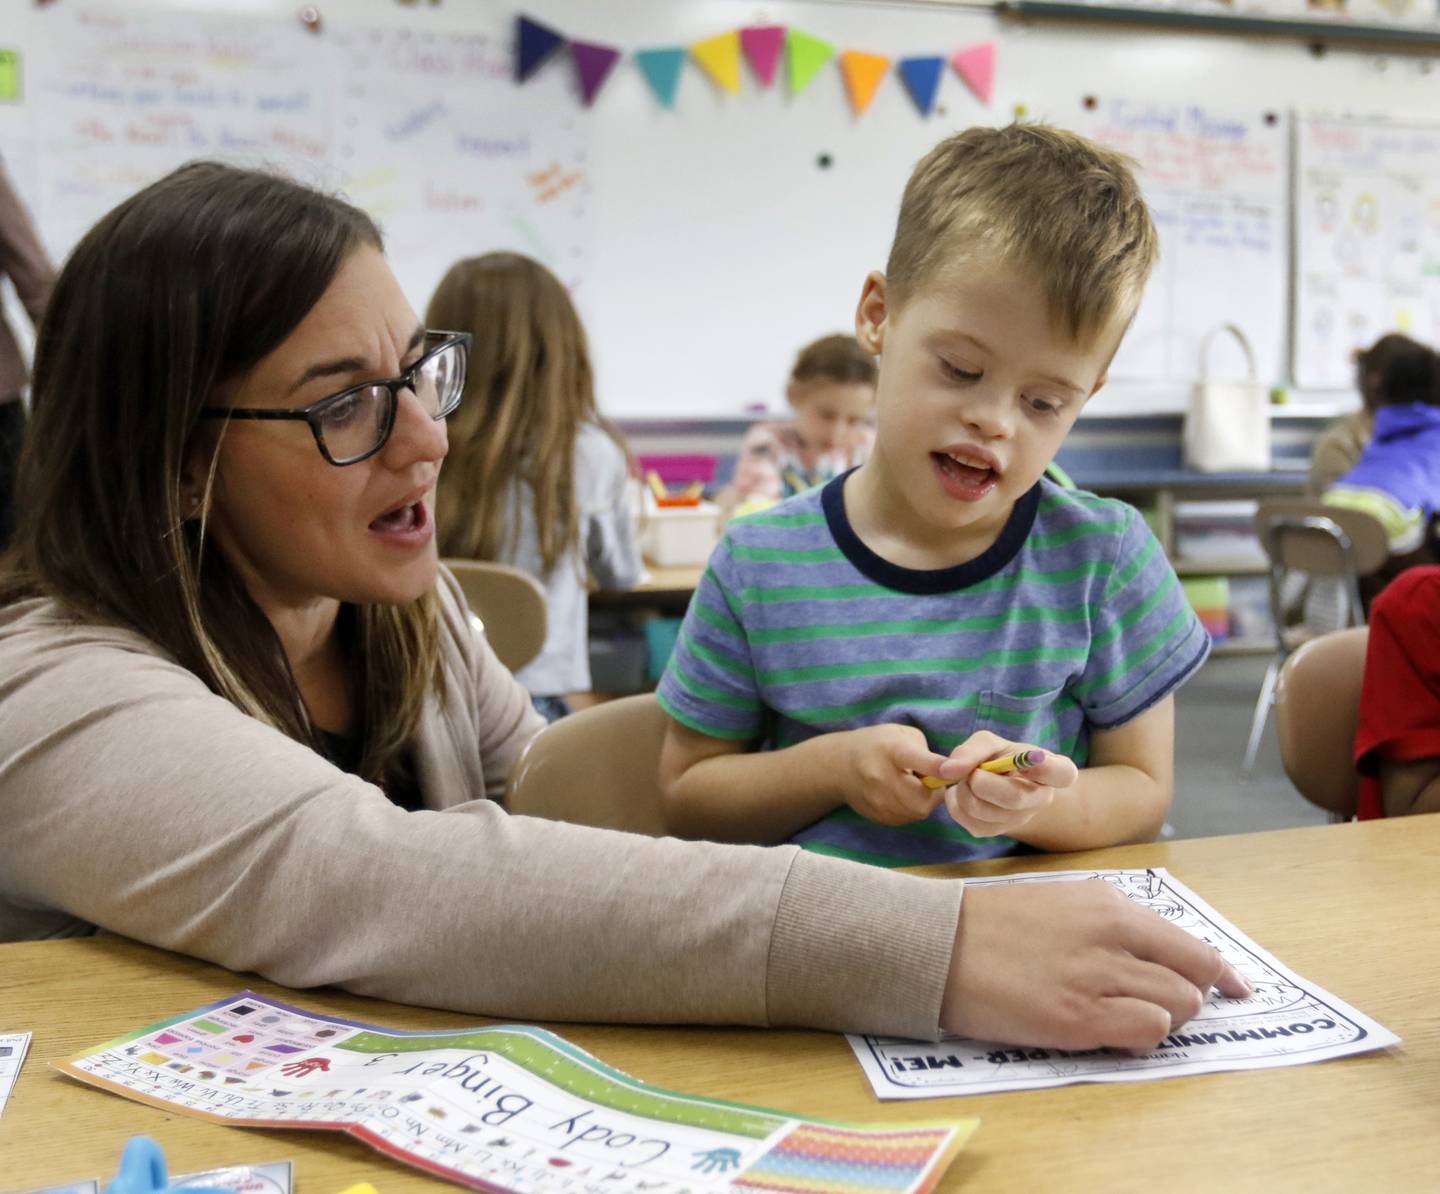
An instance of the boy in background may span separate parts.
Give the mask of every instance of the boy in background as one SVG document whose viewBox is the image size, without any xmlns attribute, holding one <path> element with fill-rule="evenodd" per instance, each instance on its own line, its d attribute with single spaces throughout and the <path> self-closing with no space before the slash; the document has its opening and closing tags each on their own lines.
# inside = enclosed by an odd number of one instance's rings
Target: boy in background
<svg viewBox="0 0 1440 1194">
<path fill-rule="evenodd" d="M 943 142 L 918 164 L 907 186 L 886 273 L 866 278 L 855 318 L 860 346 L 880 357 L 875 450 L 860 468 L 765 512 L 730 523 L 692 603 L 658 696 L 672 719 L 660 767 L 672 829 L 686 835 L 758 842 L 792 840 L 817 851 L 888 865 L 961 860 L 1031 848 L 1058 852 L 1151 838 L 1160 828 L 1172 797 L 1173 691 L 1205 660 L 1209 644 L 1157 542 L 1133 507 L 1060 487 L 1042 476 L 1087 401 L 1100 387 L 1156 258 L 1156 233 L 1126 158 L 1066 131 L 1035 125 L 967 130 Z M 978 765 L 1018 747 L 1039 747 L 1047 757 L 1025 773 L 993 774 Z"/>
<path fill-rule="evenodd" d="M 863 462 L 875 438 L 870 420 L 874 404 L 877 369 L 873 358 L 852 335 L 837 334 L 820 338 L 800 349 L 786 386 L 786 397 L 795 413 L 794 420 L 757 422 L 747 431 L 737 458 L 734 480 L 718 499 L 725 508 L 762 508 L 829 480 Z"/>
</svg>

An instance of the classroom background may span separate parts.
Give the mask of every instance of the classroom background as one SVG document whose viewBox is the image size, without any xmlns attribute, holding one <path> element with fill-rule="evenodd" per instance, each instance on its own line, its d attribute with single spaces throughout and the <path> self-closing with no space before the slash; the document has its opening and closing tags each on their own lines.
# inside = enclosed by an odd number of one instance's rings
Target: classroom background
<svg viewBox="0 0 1440 1194">
<path fill-rule="evenodd" d="M 1248 785 L 1235 785 L 1257 688 L 1273 648 L 1261 554 L 1248 525 L 1257 498 L 1300 492 L 1311 441 L 1329 418 L 1354 408 L 1351 353 L 1390 329 L 1440 341 L 1440 124 L 1426 124 L 1440 97 L 1440 19 L 1403 1 L 1313 9 L 1297 2 L 1194 6 L 1128 16 L 1081 4 L 785 0 L 781 3 L 545 0 L 511 4 L 370 0 L 298 7 L 290 0 L 143 3 L 0 0 L 0 149 L 57 262 L 101 213 L 158 175 L 195 156 L 270 163 L 344 193 L 382 221 L 394 267 L 417 311 L 454 257 L 508 247 L 540 259 L 569 285 L 591 337 L 601 404 L 644 458 L 697 460 L 706 480 L 722 482 L 745 425 L 759 414 L 783 412 L 783 381 L 798 345 L 851 324 L 862 277 L 883 265 L 901 189 L 914 160 L 951 129 L 1023 116 L 1077 129 L 1134 155 L 1161 233 L 1162 261 L 1111 375 L 1060 457 L 1079 483 L 1144 507 L 1224 649 L 1180 698 L 1175 831 L 1194 835 L 1324 819 L 1288 786 L 1267 740 Z M 1205 335 L 1224 322 L 1238 326 L 1253 349 L 1253 380 L 1273 392 L 1270 470 L 1197 478 L 1180 459 L 1181 415 L 1198 378 L 1244 379 L 1251 366 L 1232 337 L 1218 337 L 1202 362 Z M 630 608 L 615 624 L 635 644 L 618 688 L 645 682 L 645 634 Z M 519 20 L 529 20 L 530 75 L 515 79 Z"/>
</svg>

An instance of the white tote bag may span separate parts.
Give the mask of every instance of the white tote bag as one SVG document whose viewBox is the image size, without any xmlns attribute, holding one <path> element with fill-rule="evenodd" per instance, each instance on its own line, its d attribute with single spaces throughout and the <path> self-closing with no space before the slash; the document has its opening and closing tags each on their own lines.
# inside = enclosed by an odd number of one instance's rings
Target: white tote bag
<svg viewBox="0 0 1440 1194">
<path fill-rule="evenodd" d="M 1270 471 L 1271 466 L 1269 405 L 1267 388 L 1258 382 L 1254 352 L 1244 333 L 1235 324 L 1225 323 L 1210 329 L 1201 342 L 1199 379 L 1193 387 L 1183 429 L 1183 452 L 1185 467 L 1206 473 Z M 1226 331 L 1239 342 L 1248 365 L 1248 380 L 1235 382 L 1209 381 L 1208 357 L 1216 335 Z"/>
</svg>

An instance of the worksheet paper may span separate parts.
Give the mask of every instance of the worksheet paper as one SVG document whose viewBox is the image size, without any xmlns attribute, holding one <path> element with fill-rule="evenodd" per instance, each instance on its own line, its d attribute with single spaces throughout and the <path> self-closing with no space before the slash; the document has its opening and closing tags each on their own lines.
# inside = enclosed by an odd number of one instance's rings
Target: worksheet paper
<svg viewBox="0 0 1440 1194">
<path fill-rule="evenodd" d="M 1115 870 L 1027 874 L 966 880 L 968 886 L 997 883 L 1048 882 L 1097 878 L 1108 882 L 1132 899 L 1211 945 L 1256 988 L 1252 997 L 1228 1000 L 1213 992 L 1197 1017 L 1171 1033 L 1155 1050 L 1141 1055 L 1106 1048 L 1074 1052 L 1050 1048 L 1018 1047 L 960 1037 L 947 1037 L 938 1044 L 856 1034 L 847 1038 L 880 1099 L 917 1099 L 1042 1088 L 1084 1082 L 1136 1081 L 1190 1074 L 1296 1065 L 1362 1053 L 1396 1044 L 1400 1038 L 1323 989 L 1303 979 L 1246 936 L 1165 870 Z"/>
<path fill-rule="evenodd" d="M 16 1080 L 30 1043 L 31 1033 L 18 1033 L 0 1034 L 0 1115 L 3 1115 L 5 1105 Z"/>
<path fill-rule="evenodd" d="M 548 1031 L 517 1025 L 483 1026 L 447 1032 L 410 1033 L 319 1015 L 246 991 L 142 1029 L 56 1065 L 69 1076 L 161 1108 L 233 1125 L 326 1129 L 346 1132 L 400 1161 L 475 1189 L 542 1194 L 741 1194 L 803 1190 L 810 1194 L 927 1194 L 979 1120 L 908 1123 L 902 1126 L 832 1124 L 661 1089 L 640 1083 Z"/>
</svg>

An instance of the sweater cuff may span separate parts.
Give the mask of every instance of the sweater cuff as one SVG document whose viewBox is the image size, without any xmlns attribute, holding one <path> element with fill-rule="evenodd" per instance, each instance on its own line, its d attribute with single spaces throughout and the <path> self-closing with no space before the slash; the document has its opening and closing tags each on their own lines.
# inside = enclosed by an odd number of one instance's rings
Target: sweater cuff
<svg viewBox="0 0 1440 1194">
<path fill-rule="evenodd" d="M 799 1025 L 928 1040 L 938 1040 L 940 1010 L 957 930 L 963 883 L 957 880 L 926 879 L 797 850 L 780 897 L 774 925 L 767 975 L 767 1013 L 771 1026 Z"/>
</svg>

